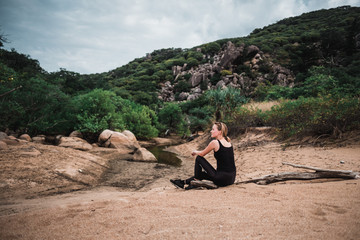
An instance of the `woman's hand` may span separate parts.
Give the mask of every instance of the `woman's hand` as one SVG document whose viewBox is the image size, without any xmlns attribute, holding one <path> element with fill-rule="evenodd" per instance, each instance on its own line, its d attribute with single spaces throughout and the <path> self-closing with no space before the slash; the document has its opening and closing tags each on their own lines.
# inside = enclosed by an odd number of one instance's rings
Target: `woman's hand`
<svg viewBox="0 0 360 240">
<path fill-rule="evenodd" d="M 193 156 L 198 155 L 198 151 L 194 151 L 190 154 Z"/>
</svg>

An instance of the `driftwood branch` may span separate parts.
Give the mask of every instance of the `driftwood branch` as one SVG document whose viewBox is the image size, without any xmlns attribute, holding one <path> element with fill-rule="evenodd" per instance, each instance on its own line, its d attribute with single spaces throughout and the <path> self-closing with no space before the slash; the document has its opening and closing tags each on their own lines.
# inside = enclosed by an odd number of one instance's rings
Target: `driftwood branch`
<svg viewBox="0 0 360 240">
<path fill-rule="evenodd" d="M 324 169 L 308 166 L 300 165 L 289 163 L 283 162 L 282 165 L 287 165 L 298 168 L 302 168 L 316 171 L 314 172 L 287 172 L 275 174 L 267 175 L 263 177 L 249 180 L 245 181 L 237 182 L 237 184 L 246 183 L 255 183 L 260 185 L 264 185 L 276 182 L 291 180 L 309 180 L 327 178 L 355 179 L 360 178 L 360 172 L 355 172 L 348 170 L 334 170 Z"/>
<path fill-rule="evenodd" d="M 296 168 L 302 168 L 316 171 L 317 172 L 327 172 L 340 173 L 344 173 L 348 174 L 353 172 L 349 170 L 337 170 L 323 169 L 309 166 L 294 164 L 285 162 L 281 163 L 284 165 L 288 165 Z"/>
</svg>

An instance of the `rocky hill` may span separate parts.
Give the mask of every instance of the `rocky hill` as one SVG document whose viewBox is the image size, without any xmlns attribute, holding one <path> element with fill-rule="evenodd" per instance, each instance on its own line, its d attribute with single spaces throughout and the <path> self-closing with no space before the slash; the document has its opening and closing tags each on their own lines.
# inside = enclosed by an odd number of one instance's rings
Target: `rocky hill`
<svg viewBox="0 0 360 240">
<path fill-rule="evenodd" d="M 126 98 L 131 98 L 137 102 L 147 104 L 155 102 L 159 99 L 163 101 L 174 101 L 193 100 L 208 90 L 220 87 L 229 86 L 241 89 L 245 96 L 252 98 L 256 97 L 256 88 L 264 86 L 285 86 L 291 87 L 302 84 L 308 75 L 308 70 L 314 66 L 321 66 L 339 69 L 352 77 L 358 75 L 355 65 L 359 61 L 360 31 L 359 8 L 347 6 L 332 9 L 316 11 L 285 19 L 260 29 L 255 29 L 249 36 L 229 39 L 222 39 L 188 49 L 163 49 L 148 53 L 145 57 L 133 60 L 128 64 L 113 70 L 105 74 L 107 81 L 116 92 Z M 144 97 L 139 97 L 140 93 Z"/>
<path fill-rule="evenodd" d="M 159 94 L 161 99 L 165 101 L 175 101 L 174 86 L 184 79 L 184 76 L 191 75 L 188 81 L 191 87 L 188 92 L 181 92 L 176 100 L 194 100 L 207 90 L 216 88 L 231 87 L 241 89 L 247 95 L 251 95 L 256 87 L 261 83 L 269 82 L 276 85 L 293 87 L 295 77 L 293 72 L 287 68 L 273 62 L 255 45 L 246 46 L 242 44 L 238 47 L 229 40 L 221 51 L 212 56 L 207 54 L 202 57 L 209 61 L 187 70 L 187 63 L 182 66 L 173 66 L 172 71 L 175 78 L 173 84 L 169 81 L 163 83 Z M 249 77 L 245 72 L 239 74 L 234 71 L 242 66 L 251 71 L 251 73 L 256 73 L 253 78 Z M 219 80 L 215 83 L 210 81 L 212 77 L 220 72 Z M 269 71 L 265 73 L 259 71 L 260 68 L 267 68 Z M 201 53 L 201 48 L 195 49 Z M 213 61 L 209 60 L 213 57 Z"/>
</svg>

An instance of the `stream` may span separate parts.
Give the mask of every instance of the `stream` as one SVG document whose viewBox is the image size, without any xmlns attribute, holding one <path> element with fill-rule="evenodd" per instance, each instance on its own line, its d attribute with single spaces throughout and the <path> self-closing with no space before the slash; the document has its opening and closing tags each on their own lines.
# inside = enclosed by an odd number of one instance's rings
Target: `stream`
<svg viewBox="0 0 360 240">
<path fill-rule="evenodd" d="M 155 156 L 159 163 L 167 164 L 172 166 L 179 167 L 181 166 L 181 161 L 177 156 L 176 154 L 168 151 L 165 151 L 166 146 L 153 146 L 146 149 L 149 150 Z"/>
</svg>

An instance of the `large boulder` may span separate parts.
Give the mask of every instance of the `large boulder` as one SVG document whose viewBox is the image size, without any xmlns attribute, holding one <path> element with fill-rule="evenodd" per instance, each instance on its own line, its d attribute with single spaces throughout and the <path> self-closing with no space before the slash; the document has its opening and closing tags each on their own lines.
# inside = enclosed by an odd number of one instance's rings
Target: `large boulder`
<svg viewBox="0 0 360 240">
<path fill-rule="evenodd" d="M 122 132 L 118 132 L 110 130 L 104 130 L 99 136 L 98 143 L 99 141 L 100 146 L 115 148 L 119 150 L 120 152 L 125 153 L 133 153 L 136 149 L 140 148 L 140 146 L 133 133 L 127 130 L 126 130 Z"/>
<path fill-rule="evenodd" d="M 76 137 L 61 137 L 60 140 L 60 142 L 58 146 L 63 147 L 71 148 L 86 151 L 90 150 L 93 148 L 91 144 L 90 144 L 86 141 L 80 138 Z"/>
<path fill-rule="evenodd" d="M 135 152 L 133 156 L 133 160 L 135 161 L 146 162 L 157 162 L 157 160 L 155 156 L 149 151 L 145 148 L 138 148 Z"/>
</svg>

